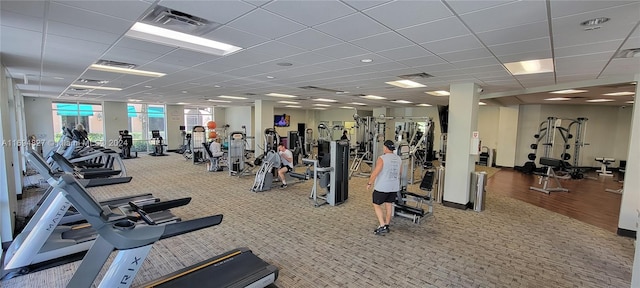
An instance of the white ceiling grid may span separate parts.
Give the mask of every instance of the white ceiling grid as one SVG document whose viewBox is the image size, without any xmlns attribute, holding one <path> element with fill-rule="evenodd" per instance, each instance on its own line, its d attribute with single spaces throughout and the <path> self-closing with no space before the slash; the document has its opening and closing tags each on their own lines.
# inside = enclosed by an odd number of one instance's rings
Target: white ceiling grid
<svg viewBox="0 0 640 288">
<path fill-rule="evenodd" d="M 256 99 L 280 100 L 263 94 L 272 92 L 298 95 L 305 109 L 312 107 L 311 97 L 335 98 L 345 103 L 357 100 L 373 107 L 411 107 L 411 105 L 357 98 L 357 94 L 372 94 L 419 103 L 447 104 L 447 97 L 430 97 L 424 91 L 447 90 L 453 82 L 475 82 L 483 87 L 485 96 L 511 94 L 547 86 L 632 77 L 640 72 L 640 58 L 613 58 L 620 49 L 640 48 L 640 3 L 636 1 L 566 1 L 562 0 L 482 1 L 441 0 L 411 1 L 326 0 L 318 1 L 261 0 L 161 1 L 157 4 L 218 23 L 220 27 L 202 36 L 242 47 L 242 51 L 226 56 L 216 56 L 129 38 L 124 35 L 132 25 L 155 6 L 153 1 L 50 1 L 4 1 L 0 3 L 1 45 L 2 61 L 23 92 L 34 96 L 90 100 L 123 101 L 133 98 L 153 103 L 191 102 L 195 104 L 212 105 L 207 100 L 222 95 L 250 95 L 248 100 L 234 102 L 228 105 L 248 105 Z M 167 73 L 165 77 L 151 78 L 87 70 L 87 66 L 101 59 L 132 63 L 142 69 Z M 512 76 L 504 67 L 503 63 L 553 57 L 556 67 L 555 73 Z M 94 91 L 79 97 L 67 88 L 79 78 L 110 80 L 106 86 L 121 87 L 122 91 Z M 427 73 L 435 77 L 415 80 L 429 86 L 425 88 L 401 89 L 383 83 L 399 79 L 399 75 Z M 548 93 L 535 93 L 492 102 L 505 104 L 543 103 Z M 611 18 L 597 29 L 586 31 L 579 23 L 598 17 Z M 348 91 L 349 95 L 336 95 L 329 92 L 298 88 L 309 85 L 331 89 Z M 627 97 L 615 102 L 597 105 L 621 105 Z M 601 97 L 599 89 L 586 97 Z M 30 80 L 28 84 L 23 83 L 24 75 Z"/>
</svg>

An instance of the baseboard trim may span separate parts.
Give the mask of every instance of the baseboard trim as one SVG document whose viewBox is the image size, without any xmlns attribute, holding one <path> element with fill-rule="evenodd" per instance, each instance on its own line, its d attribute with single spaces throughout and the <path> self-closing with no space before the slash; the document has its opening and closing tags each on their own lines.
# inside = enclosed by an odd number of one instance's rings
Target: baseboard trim
<svg viewBox="0 0 640 288">
<path fill-rule="evenodd" d="M 442 203 L 445 207 L 449 207 L 458 209 L 463 210 L 469 209 L 468 208 L 468 204 L 462 204 L 446 201 L 443 200 Z"/>
<path fill-rule="evenodd" d="M 636 231 L 620 228 L 618 228 L 617 231 L 617 235 L 625 237 L 634 238 L 635 240 L 637 232 Z"/>
</svg>

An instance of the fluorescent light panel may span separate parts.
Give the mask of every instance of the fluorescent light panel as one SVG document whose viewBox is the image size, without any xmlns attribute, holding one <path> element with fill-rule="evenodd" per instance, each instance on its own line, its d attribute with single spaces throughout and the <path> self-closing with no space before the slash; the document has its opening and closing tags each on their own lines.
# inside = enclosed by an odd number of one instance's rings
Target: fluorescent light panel
<svg viewBox="0 0 640 288">
<path fill-rule="evenodd" d="M 354 107 L 346 106 L 342 106 L 338 108 L 347 109 L 354 109 Z"/>
<path fill-rule="evenodd" d="M 430 107 L 433 105 L 422 103 L 421 104 L 417 104 L 416 106 L 425 107 Z"/>
<path fill-rule="evenodd" d="M 326 104 L 316 103 L 317 104 L 313 104 L 313 106 L 326 107 L 330 107 L 331 105 Z"/>
<path fill-rule="evenodd" d="M 287 104 L 294 104 L 292 105 L 300 104 L 299 102 L 291 101 L 278 101 L 278 103 Z"/>
<path fill-rule="evenodd" d="M 408 104 L 412 103 L 411 101 L 403 100 L 393 100 L 390 102 L 400 104 Z"/>
<path fill-rule="evenodd" d="M 138 99 L 128 99 L 129 102 L 142 102 L 142 100 Z"/>
<path fill-rule="evenodd" d="M 482 106 L 487 105 L 487 104 L 483 102 L 479 102 L 479 105 Z"/>
<path fill-rule="evenodd" d="M 293 108 L 302 108 L 302 106 L 296 105 L 287 105 L 284 107 Z"/>
<path fill-rule="evenodd" d="M 436 91 L 428 91 L 424 93 L 434 96 L 450 96 L 450 92 L 448 91 L 443 90 L 440 90 Z"/>
<path fill-rule="evenodd" d="M 387 82 L 384 83 L 402 88 L 415 88 L 428 87 L 425 85 L 420 83 L 405 79 L 406 80 L 399 80 Z"/>
<path fill-rule="evenodd" d="M 334 103 L 339 101 L 332 99 L 320 98 L 317 98 L 313 99 L 313 101 L 323 102 L 327 102 Z"/>
<path fill-rule="evenodd" d="M 264 95 L 269 96 L 276 97 L 287 98 L 297 98 L 298 96 L 286 94 L 276 93 L 269 93 Z"/>
<path fill-rule="evenodd" d="M 217 97 L 221 98 L 230 99 L 240 100 L 244 100 L 249 99 L 245 97 L 235 96 L 234 96 L 221 95 Z"/>
<path fill-rule="evenodd" d="M 617 92 L 602 94 L 605 96 L 626 96 L 635 95 L 635 92 L 630 92 L 627 91 L 623 92 Z"/>
<path fill-rule="evenodd" d="M 191 103 L 181 102 L 179 102 L 175 104 L 179 105 L 188 105 Z"/>
<path fill-rule="evenodd" d="M 607 102 L 611 102 L 615 100 L 609 99 L 589 99 L 591 100 L 586 100 L 586 102 L 594 103 Z"/>
<path fill-rule="evenodd" d="M 367 95 L 363 96 L 359 96 L 362 98 L 373 100 L 382 100 L 387 99 L 386 97 L 373 95 Z"/>
<path fill-rule="evenodd" d="M 366 104 L 364 103 L 354 102 L 349 103 L 347 104 L 362 106 L 366 106 Z"/>
<path fill-rule="evenodd" d="M 136 22 L 125 35 L 126 36 L 137 39 L 170 46 L 178 47 L 199 52 L 221 56 L 227 55 L 240 50 L 243 48 L 232 45 L 184 33 L 147 24 L 139 22 Z"/>
<path fill-rule="evenodd" d="M 164 73 L 150 71 L 140 70 L 125 68 L 112 66 L 96 64 L 89 65 L 89 69 L 94 70 L 106 72 L 118 73 L 125 74 L 141 76 L 154 77 L 161 77 L 167 75 Z"/>
<path fill-rule="evenodd" d="M 549 93 L 558 94 L 574 94 L 588 92 L 588 90 L 584 90 L 570 89 L 565 89 L 567 90 L 563 90 L 553 91 Z"/>
<path fill-rule="evenodd" d="M 566 101 L 571 99 L 572 98 L 560 97 L 556 97 L 552 98 L 547 98 L 543 100 L 550 101 Z"/>
<path fill-rule="evenodd" d="M 211 102 L 226 103 L 231 103 L 232 101 L 225 100 L 211 99 L 206 100 Z"/>
<path fill-rule="evenodd" d="M 100 86 L 84 85 L 76 84 L 72 84 L 69 86 L 73 88 L 90 89 L 102 90 L 115 91 L 120 91 L 123 89 L 121 88 L 112 87 Z"/>
<path fill-rule="evenodd" d="M 320 110 L 325 110 L 328 108 L 319 107 L 315 107 L 311 109 Z"/>
<path fill-rule="evenodd" d="M 552 58 L 548 58 L 544 59 L 540 59 L 523 61 L 507 63 L 504 64 L 509 71 L 512 75 L 521 75 L 543 73 L 554 72 L 554 63 Z"/>
</svg>

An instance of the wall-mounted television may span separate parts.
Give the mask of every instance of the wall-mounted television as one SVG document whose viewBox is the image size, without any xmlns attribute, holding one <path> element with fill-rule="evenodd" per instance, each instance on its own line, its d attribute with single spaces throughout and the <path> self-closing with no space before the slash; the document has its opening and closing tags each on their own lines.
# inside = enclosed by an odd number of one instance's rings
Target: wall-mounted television
<svg viewBox="0 0 640 288">
<path fill-rule="evenodd" d="M 290 125 L 290 115 L 283 114 L 281 115 L 274 115 L 274 126 L 277 127 L 289 127 Z"/>
</svg>

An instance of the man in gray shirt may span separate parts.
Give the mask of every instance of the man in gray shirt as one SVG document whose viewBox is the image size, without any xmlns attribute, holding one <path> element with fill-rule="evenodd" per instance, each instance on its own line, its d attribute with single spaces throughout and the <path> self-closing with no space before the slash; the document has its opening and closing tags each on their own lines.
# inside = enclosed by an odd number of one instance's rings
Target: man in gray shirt
<svg viewBox="0 0 640 288">
<path fill-rule="evenodd" d="M 372 195 L 374 210 L 380 225 L 374 230 L 374 234 L 379 235 L 390 232 L 389 226 L 393 210 L 393 204 L 396 199 L 396 194 L 400 189 L 400 178 L 402 170 L 402 162 L 401 157 L 393 153 L 395 146 L 394 142 L 390 140 L 384 141 L 383 154 L 376 161 L 375 169 L 372 172 L 367 185 L 367 190 L 374 184 L 374 190 Z"/>
<path fill-rule="evenodd" d="M 278 170 L 278 175 L 282 182 L 281 188 L 286 188 L 287 184 L 285 178 L 285 173 L 291 172 L 293 169 L 293 156 L 292 152 L 288 149 L 286 148 L 284 144 L 279 144 L 277 149 L 281 159 L 281 165 Z"/>
</svg>

